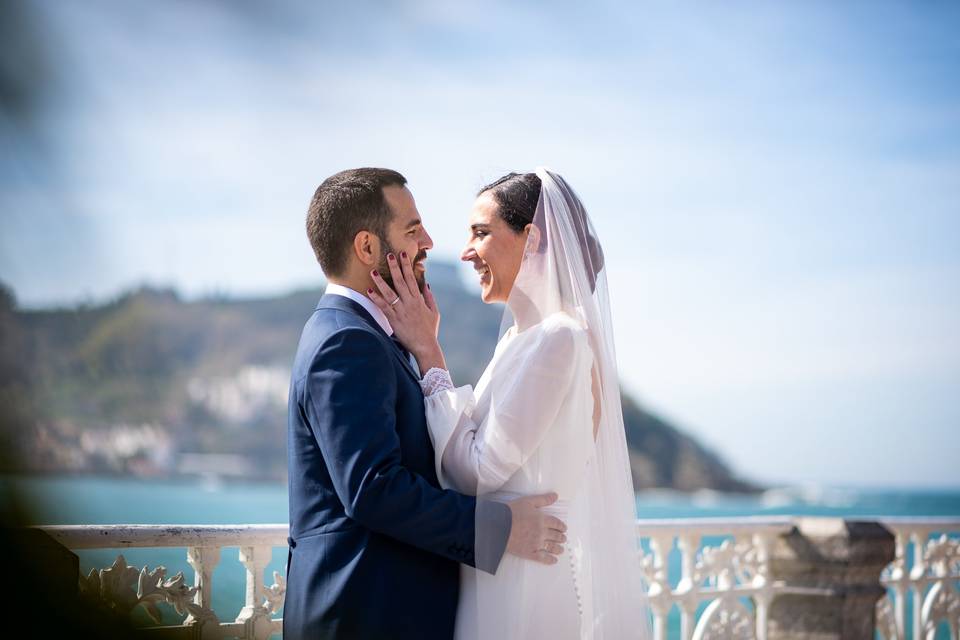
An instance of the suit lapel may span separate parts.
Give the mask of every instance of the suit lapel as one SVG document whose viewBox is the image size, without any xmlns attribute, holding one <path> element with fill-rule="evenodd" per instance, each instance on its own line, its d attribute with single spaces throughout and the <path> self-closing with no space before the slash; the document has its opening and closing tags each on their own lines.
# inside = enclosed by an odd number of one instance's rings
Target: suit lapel
<svg viewBox="0 0 960 640">
<path fill-rule="evenodd" d="M 321 297 L 316 309 L 325 308 L 332 308 L 352 313 L 356 315 L 375 331 L 386 339 L 390 346 L 390 350 L 414 379 L 419 382 L 420 377 L 407 358 L 399 349 L 392 338 L 385 333 L 383 329 L 367 311 L 359 304 L 344 296 L 332 294 L 326 294 Z"/>
</svg>

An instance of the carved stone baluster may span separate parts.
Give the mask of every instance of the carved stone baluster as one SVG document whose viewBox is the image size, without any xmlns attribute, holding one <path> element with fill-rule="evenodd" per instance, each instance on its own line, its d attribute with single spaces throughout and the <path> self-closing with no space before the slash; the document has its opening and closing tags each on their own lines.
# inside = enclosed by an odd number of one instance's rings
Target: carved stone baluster
<svg viewBox="0 0 960 640">
<path fill-rule="evenodd" d="M 681 639 L 688 640 L 693 636 L 696 620 L 696 612 L 700 599 L 700 581 L 694 578 L 696 559 L 701 537 L 695 534 L 681 534 L 678 538 L 678 548 L 681 553 L 681 578 L 676 591 L 681 597 L 680 603 L 681 613 Z"/>
<path fill-rule="evenodd" d="M 652 573 L 648 595 L 653 617 L 653 630 L 654 640 L 667 640 L 667 619 L 671 606 L 671 588 L 668 577 L 668 557 L 673 545 L 673 534 L 661 534 L 651 536 L 650 543 L 652 554 L 652 567 L 648 567 L 648 572 Z"/>
<path fill-rule="evenodd" d="M 754 618 L 733 592 L 739 582 L 745 582 L 748 575 L 753 575 L 756 571 L 755 554 L 750 544 L 737 537 L 733 540 L 726 540 L 718 547 L 705 547 L 697 564 L 694 580 L 701 584 L 705 581 L 715 587 L 717 594 L 704 611 L 694 631 L 694 640 L 755 640 Z"/>
<path fill-rule="evenodd" d="M 926 573 L 926 564 L 923 551 L 926 540 L 926 536 L 917 531 L 910 531 L 909 538 L 913 545 L 913 560 L 910 572 L 910 577 L 913 582 L 911 591 L 913 600 L 912 619 L 912 638 L 917 639 L 922 638 L 921 630 L 922 624 L 920 613 L 923 605 L 924 591 L 923 584 L 918 582 Z"/>
<path fill-rule="evenodd" d="M 888 527 L 895 535 L 895 559 L 884 571 L 881 575 L 881 582 L 887 587 L 893 591 L 893 595 L 889 593 L 877 603 L 877 629 L 883 640 L 903 640 L 905 636 L 906 609 L 905 605 L 910 587 L 910 578 L 906 569 L 906 553 L 910 535 L 901 527 Z"/>
<path fill-rule="evenodd" d="M 757 640 L 767 640 L 768 614 L 769 606 L 773 596 L 773 591 L 770 576 L 770 561 L 769 556 L 773 535 L 766 533 L 758 533 L 753 535 L 753 541 L 756 551 L 756 572 L 751 581 L 752 586 L 758 590 L 754 597 L 756 615 L 755 628 Z"/>
<path fill-rule="evenodd" d="M 196 591 L 194 598 L 195 607 L 191 607 L 190 613 L 184 621 L 184 625 L 202 625 L 201 637 L 216 637 L 220 624 L 212 610 L 212 578 L 213 572 L 220 559 L 221 551 L 219 547 L 189 547 L 187 555 L 187 560 L 195 572 L 194 584 Z"/>
<path fill-rule="evenodd" d="M 960 634 L 960 595 L 955 586 L 960 574 L 960 541 L 953 539 L 942 533 L 940 536 L 927 542 L 924 552 L 928 578 L 935 580 L 926 594 L 920 615 L 923 637 L 932 640 L 936 636 L 938 625 L 947 622 L 954 637 Z"/>
<path fill-rule="evenodd" d="M 248 547 L 240 547 L 239 558 L 246 570 L 245 604 L 235 622 L 244 623 L 247 630 L 246 637 L 258 640 L 265 639 L 271 635 L 270 618 L 270 613 L 263 605 L 263 599 L 266 592 L 264 577 L 265 570 L 271 559 L 272 553 L 272 547 Z"/>
</svg>

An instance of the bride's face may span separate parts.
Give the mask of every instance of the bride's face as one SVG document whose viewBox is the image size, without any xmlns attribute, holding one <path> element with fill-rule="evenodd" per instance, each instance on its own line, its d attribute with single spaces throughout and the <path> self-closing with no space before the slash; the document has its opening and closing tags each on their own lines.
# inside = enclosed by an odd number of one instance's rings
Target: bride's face
<svg viewBox="0 0 960 640">
<path fill-rule="evenodd" d="M 506 302 L 508 298 L 520 268 L 526 242 L 527 232 L 516 232 L 498 215 L 498 206 L 491 194 L 485 193 L 477 197 L 470 215 L 470 232 L 467 244 L 461 255 L 463 261 L 471 262 L 479 277 L 481 288 L 481 296 L 484 303 Z"/>
</svg>

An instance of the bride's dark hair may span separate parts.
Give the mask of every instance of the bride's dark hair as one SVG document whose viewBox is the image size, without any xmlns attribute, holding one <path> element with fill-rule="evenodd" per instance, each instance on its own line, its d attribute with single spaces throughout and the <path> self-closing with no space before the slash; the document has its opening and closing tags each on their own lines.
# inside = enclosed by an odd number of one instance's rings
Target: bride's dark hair
<svg viewBox="0 0 960 640">
<path fill-rule="evenodd" d="M 517 233 L 521 233 L 527 225 L 533 223 L 539 202 L 542 185 L 541 179 L 534 173 L 521 174 L 512 171 L 480 189 L 477 196 L 489 192 L 498 206 L 498 215 Z M 555 174 L 551 174 L 561 186 L 573 217 L 574 231 L 578 238 L 591 289 L 594 288 L 597 275 L 604 267 L 604 257 L 599 242 L 590 229 L 586 213 L 579 199 L 563 178 Z"/>
<path fill-rule="evenodd" d="M 542 186 L 540 178 L 534 173 L 528 173 L 522 174 L 511 172 L 480 189 L 476 196 L 489 192 L 498 206 L 498 212 L 501 218 L 517 233 L 522 232 L 527 225 L 533 222 Z"/>
</svg>

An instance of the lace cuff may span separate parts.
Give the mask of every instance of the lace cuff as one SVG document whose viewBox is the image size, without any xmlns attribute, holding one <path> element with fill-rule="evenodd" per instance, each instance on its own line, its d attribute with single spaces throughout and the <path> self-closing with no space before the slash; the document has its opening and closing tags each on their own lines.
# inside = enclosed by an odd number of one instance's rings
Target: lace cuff
<svg viewBox="0 0 960 640">
<path fill-rule="evenodd" d="M 441 368 L 434 367 L 430 369 L 424 374 L 419 382 L 425 397 L 431 396 L 438 392 L 446 390 L 451 390 L 455 388 L 448 371 Z"/>
</svg>

